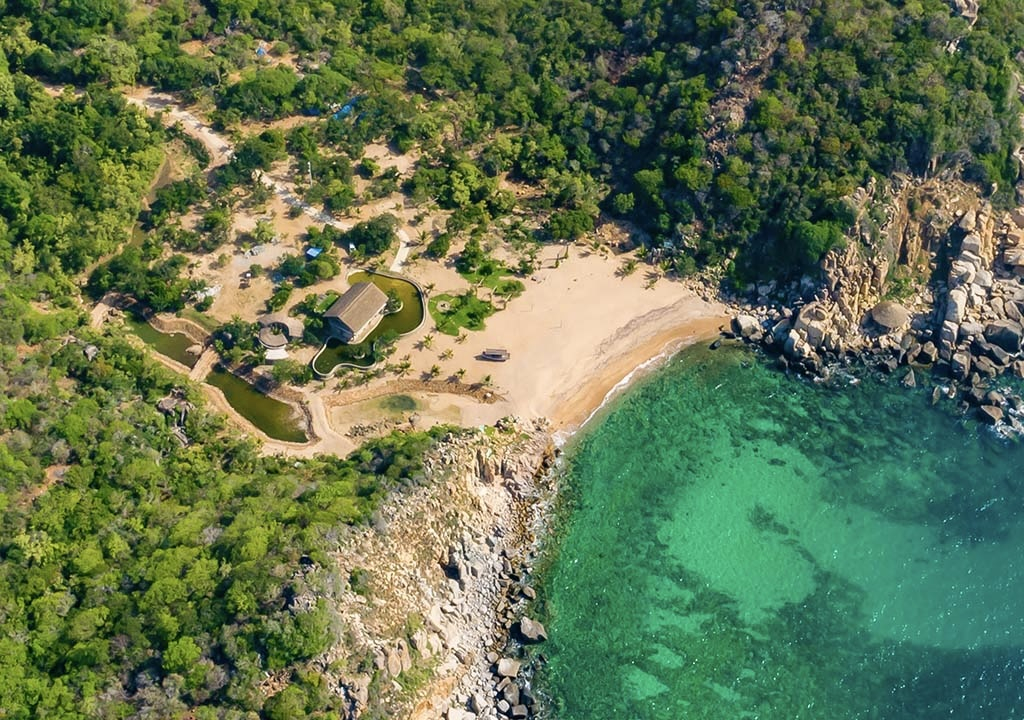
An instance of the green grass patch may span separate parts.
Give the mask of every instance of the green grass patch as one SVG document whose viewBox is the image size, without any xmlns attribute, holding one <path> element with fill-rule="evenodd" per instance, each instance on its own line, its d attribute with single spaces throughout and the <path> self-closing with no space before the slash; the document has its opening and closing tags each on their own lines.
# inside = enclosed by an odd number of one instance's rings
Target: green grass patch
<svg viewBox="0 0 1024 720">
<path fill-rule="evenodd" d="M 525 287 L 522 282 L 513 278 L 513 272 L 506 267 L 498 265 L 492 272 L 486 273 L 482 272 L 478 269 L 471 272 L 460 272 L 459 274 L 470 283 L 474 285 L 481 285 L 492 290 L 498 295 L 503 295 L 511 297 L 517 297 L 524 291 Z"/>
<path fill-rule="evenodd" d="M 461 328 L 474 331 L 485 329 L 485 319 L 495 313 L 495 308 L 489 301 L 483 300 L 468 292 L 458 296 L 446 294 L 441 294 L 430 298 L 428 305 L 430 313 L 439 331 L 448 335 L 457 336 Z"/>
<path fill-rule="evenodd" d="M 319 315 L 321 315 L 340 297 L 340 293 L 333 290 L 331 290 L 326 292 L 320 300 L 318 300 L 314 307 L 314 312 Z"/>
<path fill-rule="evenodd" d="M 378 404 L 382 411 L 390 413 L 398 413 L 411 412 L 419 409 L 419 404 L 416 399 L 408 395 L 402 394 L 390 395 L 381 399 Z"/>
</svg>

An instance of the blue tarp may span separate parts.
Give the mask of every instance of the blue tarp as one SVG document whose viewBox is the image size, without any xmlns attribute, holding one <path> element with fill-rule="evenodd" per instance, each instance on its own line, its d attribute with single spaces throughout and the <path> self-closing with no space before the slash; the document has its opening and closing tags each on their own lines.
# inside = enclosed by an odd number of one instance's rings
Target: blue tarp
<svg viewBox="0 0 1024 720">
<path fill-rule="evenodd" d="M 347 103 L 333 113 L 333 119 L 342 119 L 350 115 L 361 98 L 357 96 L 346 102 Z"/>
<path fill-rule="evenodd" d="M 311 247 L 306 250 L 306 257 L 309 259 L 314 259 L 320 255 L 323 251 L 323 249 L 319 247 Z"/>
</svg>

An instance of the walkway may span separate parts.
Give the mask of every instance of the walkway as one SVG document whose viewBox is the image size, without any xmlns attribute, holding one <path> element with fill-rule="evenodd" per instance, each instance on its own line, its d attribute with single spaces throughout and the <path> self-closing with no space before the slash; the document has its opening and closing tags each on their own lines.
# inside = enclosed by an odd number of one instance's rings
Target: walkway
<svg viewBox="0 0 1024 720">
<path fill-rule="evenodd" d="M 174 122 L 180 122 L 186 134 L 200 141 L 210 156 L 209 169 L 228 164 L 234 152 L 231 141 L 221 135 L 190 112 L 178 106 L 177 101 L 169 95 L 155 92 L 148 88 L 138 91 L 137 95 L 126 97 L 127 101 L 151 112 L 162 112 Z"/>
<path fill-rule="evenodd" d="M 211 348 L 206 348 L 198 358 L 195 365 L 192 367 L 188 374 L 190 380 L 202 383 L 211 371 L 218 358 L 216 351 Z"/>
<path fill-rule="evenodd" d="M 399 229 L 397 233 L 400 242 L 400 246 L 394 261 L 390 267 L 390 271 L 396 273 L 400 273 L 408 257 L 412 244 L 407 232 L 403 229 Z"/>
</svg>

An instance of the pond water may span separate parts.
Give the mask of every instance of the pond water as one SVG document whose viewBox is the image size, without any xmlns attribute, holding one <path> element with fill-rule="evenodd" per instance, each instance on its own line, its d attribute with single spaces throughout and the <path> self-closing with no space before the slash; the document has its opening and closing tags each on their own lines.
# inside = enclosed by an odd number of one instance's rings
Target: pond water
<svg viewBox="0 0 1024 720">
<path fill-rule="evenodd" d="M 291 405 L 268 396 L 258 391 L 246 381 L 217 366 L 206 378 L 206 382 L 222 391 L 231 406 L 270 438 L 290 442 L 305 443 L 308 439 L 302 428 L 303 423 L 297 410 Z"/>
<path fill-rule="evenodd" d="M 362 367 L 371 367 L 377 360 L 373 351 L 373 344 L 376 339 L 387 333 L 392 332 L 402 335 L 415 330 L 423 320 L 424 314 L 423 303 L 419 292 L 415 285 L 409 281 L 361 271 L 351 274 L 348 279 L 349 283 L 371 282 L 386 293 L 394 291 L 402 302 L 402 308 L 398 312 L 387 315 L 362 343 L 355 345 L 349 345 L 332 338 L 314 360 L 313 367 L 314 371 L 323 376 L 330 375 L 338 365 L 346 363 Z"/>
<path fill-rule="evenodd" d="M 196 344 L 192 339 L 182 333 L 166 333 L 159 331 L 142 318 L 128 311 L 124 316 L 125 323 L 131 331 L 156 351 L 190 368 L 194 367 L 198 357 L 187 352 L 188 348 Z"/>
</svg>

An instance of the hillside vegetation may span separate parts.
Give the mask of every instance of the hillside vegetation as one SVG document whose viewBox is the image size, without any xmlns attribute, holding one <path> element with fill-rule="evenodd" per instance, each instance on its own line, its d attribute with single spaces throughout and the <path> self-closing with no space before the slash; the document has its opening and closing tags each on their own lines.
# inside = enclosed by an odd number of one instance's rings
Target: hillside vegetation
<svg viewBox="0 0 1024 720">
<path fill-rule="evenodd" d="M 263 718 L 338 717 L 340 702 L 309 661 L 346 634 L 326 599 L 347 579 L 334 576 L 327 555 L 347 525 L 366 522 L 386 493 L 420 481 L 421 458 L 437 434 L 398 434 L 371 443 L 351 457 L 292 461 L 262 458 L 252 443 L 235 438 L 179 381 L 121 338 L 91 330 L 78 293 L 93 264 L 91 291 L 129 291 L 157 309 L 179 309 L 189 293 L 179 246 L 213 251 L 225 239 L 156 232 L 126 249 L 170 131 L 125 104 L 122 87 L 147 84 L 205 104 L 218 126 L 244 133 L 244 121 L 315 114 L 314 123 L 243 136 L 233 162 L 214 177 L 215 191 L 250 182 L 251 172 L 287 156 L 316 179 L 301 191 L 306 199 L 337 212 L 354 203 L 354 173 L 375 174 L 362 157 L 366 144 L 384 141 L 400 151 L 418 150 L 416 167 L 400 188 L 412 199 L 451 211 L 447 232 L 474 234 L 517 211 L 538 221 L 529 230 L 541 241 L 571 242 L 588 234 L 603 215 L 628 221 L 651 254 L 680 275 L 711 265 L 736 280 L 803 272 L 843 238 L 854 220 L 844 198 L 871 178 L 954 167 L 1001 202 L 1013 198 L 1021 136 L 1018 53 L 1024 46 L 1024 8 L 1018 0 L 985 0 L 974 24 L 941 0 L 796 0 L 779 5 L 752 0 L 384 0 L 0 1 L 0 718 L 154 717 Z M 208 193 L 191 178 L 159 193 L 147 221 L 158 226 L 170 206 L 183 213 Z M 197 405 L 184 422 L 185 447 L 155 403 L 175 392 Z M 505 175 L 539 190 L 518 200 L 498 183 Z M 287 688 L 273 695 L 260 687 L 270 672 Z M 431 244 L 439 257 L 449 251 L 447 233 Z M 40 81 L 79 89 L 49 93 Z"/>
<path fill-rule="evenodd" d="M 780 6 L 751 0 L 697 0 L 640 2 L 561 0 L 393 2 L 219 1 L 191 5 L 183 0 L 136 6 L 126 1 L 102 3 L 7 3 L 5 51 L 14 68 L 67 82 L 145 83 L 215 100 L 224 123 L 310 112 L 324 114 L 344 104 L 339 117 L 296 133 L 290 149 L 302 161 L 325 162 L 333 147 L 357 160 L 365 142 L 383 139 L 402 149 L 418 146 L 428 152 L 411 190 L 459 211 L 464 224 L 484 223 L 503 211 L 489 178 L 505 170 L 546 190 L 535 209 L 550 214 L 549 239 L 572 239 L 591 229 L 599 209 L 631 220 L 680 271 L 735 257 L 745 274 L 787 271 L 809 266 L 850 227 L 851 218 L 841 199 L 870 177 L 956 165 L 984 187 L 1009 198 L 1018 171 L 1011 153 L 1020 141 L 1017 51 L 1024 47 L 1024 10 L 1013 0 L 985 2 L 973 27 L 943 0 L 804 0 Z M 317 173 L 326 179 L 314 195 L 345 200 L 345 174 Z M 297 65 L 265 59 L 298 55 Z M 190 55 L 181 44 L 196 39 Z"/>
</svg>

